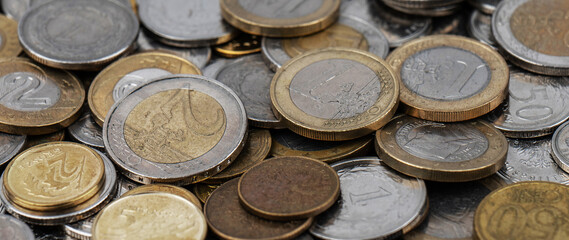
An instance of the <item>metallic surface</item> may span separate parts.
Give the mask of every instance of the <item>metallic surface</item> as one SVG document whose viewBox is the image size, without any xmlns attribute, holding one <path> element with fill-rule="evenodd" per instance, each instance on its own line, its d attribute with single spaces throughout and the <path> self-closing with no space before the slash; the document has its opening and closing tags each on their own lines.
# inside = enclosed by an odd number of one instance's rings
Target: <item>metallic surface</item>
<svg viewBox="0 0 569 240">
<path fill-rule="evenodd" d="M 5 14 L 9 17 L 17 21 L 19 21 L 26 12 L 28 10 L 32 7 L 34 7 L 54 0 L 1 0 L 1 4 Z M 128 7 L 132 7 L 129 0 L 109 0 L 114 1 L 118 3 Z"/>
<path fill-rule="evenodd" d="M 469 3 L 483 13 L 491 15 L 496 9 L 497 5 L 503 0 L 468 0 Z"/>
<path fill-rule="evenodd" d="M 0 57 L 15 57 L 19 55 L 22 51 L 22 47 L 19 42 L 18 37 L 18 24 L 17 22 L 6 17 L 0 14 Z"/>
<path fill-rule="evenodd" d="M 494 38 L 491 25 L 492 23 L 492 15 L 487 15 L 477 10 L 473 10 L 470 16 L 469 21 L 467 27 L 468 32 L 470 36 L 488 45 L 493 47 L 497 46 L 496 40 Z"/>
<path fill-rule="evenodd" d="M 150 184 L 146 185 L 143 185 L 135 188 L 125 193 L 121 197 L 141 194 L 156 193 L 162 192 L 177 195 L 187 200 L 195 205 L 200 210 L 202 210 L 202 206 L 200 201 L 193 193 L 186 189 L 181 187 L 165 184 Z"/>
<path fill-rule="evenodd" d="M 162 51 L 168 52 L 174 54 L 187 60 L 194 64 L 201 69 L 203 69 L 211 58 L 212 52 L 211 48 L 209 47 L 182 48 L 169 46 L 162 43 L 148 36 L 145 30 L 141 30 L 137 39 L 138 50 L 143 51 L 149 51 L 153 50 Z"/>
<path fill-rule="evenodd" d="M 27 140 L 24 146 L 24 150 L 41 144 L 52 142 L 63 141 L 65 138 L 66 134 L 65 130 L 60 130 L 58 131 L 53 133 L 47 134 L 42 135 L 28 136 Z"/>
<path fill-rule="evenodd" d="M 34 235 L 32 231 L 29 226 L 17 219 L 8 215 L 0 215 L 0 239 L 13 240 L 35 240 Z"/>
<path fill-rule="evenodd" d="M 22 150 L 25 145 L 28 136 L 22 135 L 15 135 L 4 133 L 0 133 L 0 166 L 1 166 L 7 163 L 17 154 Z"/>
<path fill-rule="evenodd" d="M 198 183 L 193 185 L 193 191 L 201 202 L 204 203 L 206 203 L 207 199 L 211 196 L 212 192 L 220 186 L 222 185 L 220 184 L 212 184 Z"/>
<path fill-rule="evenodd" d="M 565 171 L 565 172 L 569 172 L 569 130 L 568 125 L 569 127 L 569 122 L 566 122 L 557 129 L 552 137 L 552 141 L 551 145 L 552 147 L 552 151 L 551 155 L 559 167 Z"/>
<path fill-rule="evenodd" d="M 103 140 L 102 135 L 102 129 L 93 119 L 89 110 L 84 110 L 83 115 L 73 124 L 69 126 L 67 130 L 72 138 L 77 141 L 88 146 L 101 149 L 104 148 Z"/>
<path fill-rule="evenodd" d="M 213 49 L 217 52 L 216 53 L 224 57 L 233 58 L 249 54 L 255 53 L 261 51 L 261 37 L 259 36 L 242 33 L 240 34 L 234 39 L 226 43 L 217 46 Z"/>
</svg>

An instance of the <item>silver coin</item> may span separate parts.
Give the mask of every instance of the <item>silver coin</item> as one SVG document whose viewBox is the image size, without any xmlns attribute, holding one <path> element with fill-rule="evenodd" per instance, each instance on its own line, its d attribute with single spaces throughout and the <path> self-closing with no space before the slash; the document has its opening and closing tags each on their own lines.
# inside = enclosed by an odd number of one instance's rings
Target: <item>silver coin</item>
<svg viewBox="0 0 569 240">
<path fill-rule="evenodd" d="M 221 16 L 220 4 L 218 0 L 199 0 L 195 1 L 179 0 L 165 0 L 161 1 L 149 0 L 138 0 L 138 6 L 139 14 L 141 23 L 154 35 L 162 42 L 169 45 L 183 47 L 194 47 L 214 45 L 226 42 L 236 36 L 237 31 L 223 20 Z"/>
<path fill-rule="evenodd" d="M 483 13 L 491 15 L 495 10 L 497 6 L 502 0 L 468 0 L 469 3 Z"/>
<path fill-rule="evenodd" d="M 67 130 L 72 138 L 78 142 L 82 143 L 91 147 L 102 149 L 104 146 L 102 136 L 102 128 L 92 119 L 91 114 L 87 109 L 80 118 L 76 122 L 69 126 Z"/>
<path fill-rule="evenodd" d="M 509 96 L 507 101 L 503 105 L 487 115 L 487 119 L 493 123 L 495 127 L 501 130 L 507 137 L 518 138 L 531 138 L 552 134 L 555 128 L 569 119 L 569 77 L 553 77 L 534 74 L 514 67 L 510 69 L 509 90 Z"/>
<path fill-rule="evenodd" d="M 106 151 L 124 175 L 136 182 L 147 184 L 161 182 L 179 185 L 186 185 L 206 178 L 219 172 L 232 162 L 243 147 L 247 126 L 247 119 L 244 107 L 236 94 L 228 87 L 212 79 L 195 75 L 171 75 L 143 85 L 113 105 L 107 116 L 103 129 L 103 138 Z M 199 106 L 191 102 L 193 98 L 206 99 Z M 202 144 L 202 147 L 188 148 L 188 146 Z M 171 123 L 184 121 L 186 124 Z M 152 105 L 152 109 L 142 110 Z"/>
<path fill-rule="evenodd" d="M 1 200 L 0 203 L 0 215 L 4 214 L 5 212 L 5 208 Z"/>
<path fill-rule="evenodd" d="M 269 92 L 270 84 L 274 74 L 266 65 L 260 53 L 239 58 L 226 65 L 220 69 L 215 79 L 225 84 L 235 91 L 244 104 L 249 122 L 253 126 L 267 128 L 280 127 L 281 123 L 275 116 L 271 107 L 271 101 Z"/>
<path fill-rule="evenodd" d="M 1 4 L 5 14 L 9 17 L 17 21 L 19 21 L 28 9 L 48 2 L 53 0 L 2 0 Z M 107 0 L 110 1 L 115 1 L 129 8 L 131 8 L 130 0 Z"/>
<path fill-rule="evenodd" d="M 406 8 L 423 8 L 421 9 L 429 8 L 440 7 L 452 5 L 456 5 L 462 2 L 464 0 L 382 0 L 385 2 L 390 4 L 391 5 L 395 5 Z"/>
<path fill-rule="evenodd" d="M 569 173 L 569 122 L 566 122 L 557 129 L 554 134 L 552 138 L 552 156 L 555 161 L 564 171 Z"/>
<path fill-rule="evenodd" d="M 361 157 L 342 161 L 331 165 L 338 173 L 341 185 L 341 195 L 336 203 L 324 213 L 316 217 L 315 221 L 310 229 L 310 233 L 318 238 L 329 239 L 385 239 L 398 236 L 408 231 L 420 223 L 426 213 L 427 207 L 427 190 L 423 180 L 406 176 L 398 173 L 383 165 L 377 157 Z"/>
<path fill-rule="evenodd" d="M 0 166 L 4 165 L 9 161 L 17 154 L 21 151 L 25 144 L 27 137 L 24 135 L 15 135 L 4 133 L 0 133 Z"/>
<path fill-rule="evenodd" d="M 40 5 L 27 11 L 20 21 L 18 32 L 20 41 L 25 51 L 35 60 L 46 65 L 58 68 L 81 70 L 100 69 L 107 63 L 119 57 L 130 49 L 138 34 L 138 20 L 132 11 L 112 1 L 70 0 L 54 0 L 46 4 Z"/>
<path fill-rule="evenodd" d="M 171 75 L 173 74 L 165 69 L 152 67 L 150 68 L 144 68 L 133 71 L 123 76 L 115 85 L 112 92 L 112 96 L 115 103 L 130 93 L 138 87 L 153 80 L 153 79 Z"/>
<path fill-rule="evenodd" d="M 0 215 L 0 239 L 11 240 L 35 240 L 34 235 L 30 227 L 23 222 L 13 217 L 6 215 Z"/>
<path fill-rule="evenodd" d="M 211 61 L 202 69 L 203 76 L 209 77 L 210 78 L 215 79 L 220 70 L 227 64 L 231 62 L 233 60 L 219 57 L 215 57 L 211 59 Z"/>
<path fill-rule="evenodd" d="M 487 15 L 475 9 L 470 16 L 470 17 L 467 29 L 470 36 L 492 47 L 496 47 L 496 43 L 493 36 L 491 25 L 492 19 L 492 15 Z"/>
<path fill-rule="evenodd" d="M 398 11 L 408 14 L 425 16 L 432 17 L 439 17 L 451 15 L 455 13 L 460 10 L 462 6 L 457 3 L 463 0 L 449 1 L 420 1 L 412 3 L 406 3 L 399 1 L 387 0 L 382 1 L 388 6 Z M 424 4 L 428 2 L 430 4 Z"/>
<path fill-rule="evenodd" d="M 166 51 L 183 58 L 191 62 L 201 69 L 204 68 L 209 61 L 212 55 L 212 51 L 210 47 L 181 48 L 169 46 L 162 43 L 148 36 L 147 35 L 144 30 L 141 30 L 138 37 L 137 42 L 139 50 L 143 51 L 156 50 Z"/>
<path fill-rule="evenodd" d="M 359 33 L 361 33 L 367 42 L 369 47 L 367 51 L 383 59 L 386 57 L 389 52 L 389 43 L 383 32 L 365 20 L 350 16 L 341 15 L 337 23 L 351 28 Z M 262 41 L 262 50 L 263 56 L 269 65 L 271 70 L 275 71 L 291 59 L 290 55 L 286 53 L 283 44 L 284 39 L 278 38 L 269 38 L 265 37 Z M 328 36 L 330 43 L 335 43 L 338 39 L 334 39 L 330 36 Z M 359 44 L 362 40 L 358 39 L 357 43 Z"/>
<path fill-rule="evenodd" d="M 117 185 L 117 193 L 115 198 L 118 198 L 127 192 L 139 186 L 141 186 L 141 184 L 137 183 L 132 181 L 126 177 L 121 175 L 119 175 Z"/>
</svg>

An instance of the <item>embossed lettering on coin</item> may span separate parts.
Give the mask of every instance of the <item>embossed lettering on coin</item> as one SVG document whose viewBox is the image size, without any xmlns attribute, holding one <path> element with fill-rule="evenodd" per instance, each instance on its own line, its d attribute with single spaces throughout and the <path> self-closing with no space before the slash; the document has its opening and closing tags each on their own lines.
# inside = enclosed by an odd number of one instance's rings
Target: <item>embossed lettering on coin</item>
<svg viewBox="0 0 569 240">
<path fill-rule="evenodd" d="M 40 77 L 32 73 L 26 72 L 13 72 L 0 77 L 0 104 L 11 109 L 19 111 L 38 111 L 46 109 L 54 105 L 60 99 L 61 92 L 58 86 L 50 79 L 44 76 Z"/>
</svg>

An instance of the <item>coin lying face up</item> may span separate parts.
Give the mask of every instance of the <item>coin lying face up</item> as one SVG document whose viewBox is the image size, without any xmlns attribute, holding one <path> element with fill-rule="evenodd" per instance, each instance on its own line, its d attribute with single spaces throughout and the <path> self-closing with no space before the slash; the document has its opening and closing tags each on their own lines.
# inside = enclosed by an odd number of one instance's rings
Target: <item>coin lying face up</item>
<svg viewBox="0 0 569 240">
<path fill-rule="evenodd" d="M 19 55 L 22 50 L 22 48 L 19 42 L 17 28 L 18 24 L 17 22 L 6 17 L 0 14 L 0 57 L 15 57 Z"/>
</svg>

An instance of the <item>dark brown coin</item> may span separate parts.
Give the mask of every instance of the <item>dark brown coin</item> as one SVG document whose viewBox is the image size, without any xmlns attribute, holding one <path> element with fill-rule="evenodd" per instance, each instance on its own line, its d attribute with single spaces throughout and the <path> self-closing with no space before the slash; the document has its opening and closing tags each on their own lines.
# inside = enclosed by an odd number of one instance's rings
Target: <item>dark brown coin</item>
<svg viewBox="0 0 569 240">
<path fill-rule="evenodd" d="M 215 234 L 224 239 L 291 239 L 299 235 L 307 229 L 313 223 L 313 218 L 298 221 L 282 222 L 266 220 L 249 213 L 240 205 L 238 194 L 238 179 L 233 179 L 222 185 L 212 193 L 205 205 L 204 212 L 207 222 L 210 228 Z"/>
<path fill-rule="evenodd" d="M 332 168 L 323 162 L 309 158 L 297 156 L 271 158 L 252 168 L 241 177 L 239 183 L 239 197 L 244 207 L 252 213 L 263 218 L 274 220 L 291 220 L 304 219 L 310 217 L 315 216 L 329 208 L 335 202 L 339 195 L 340 185 L 338 176 Z"/>
<path fill-rule="evenodd" d="M 51 142 L 62 141 L 65 139 L 65 130 L 61 130 L 56 132 L 48 134 L 31 136 L 29 137 L 24 148 L 26 149 L 31 147 L 45 143 Z"/>
</svg>

